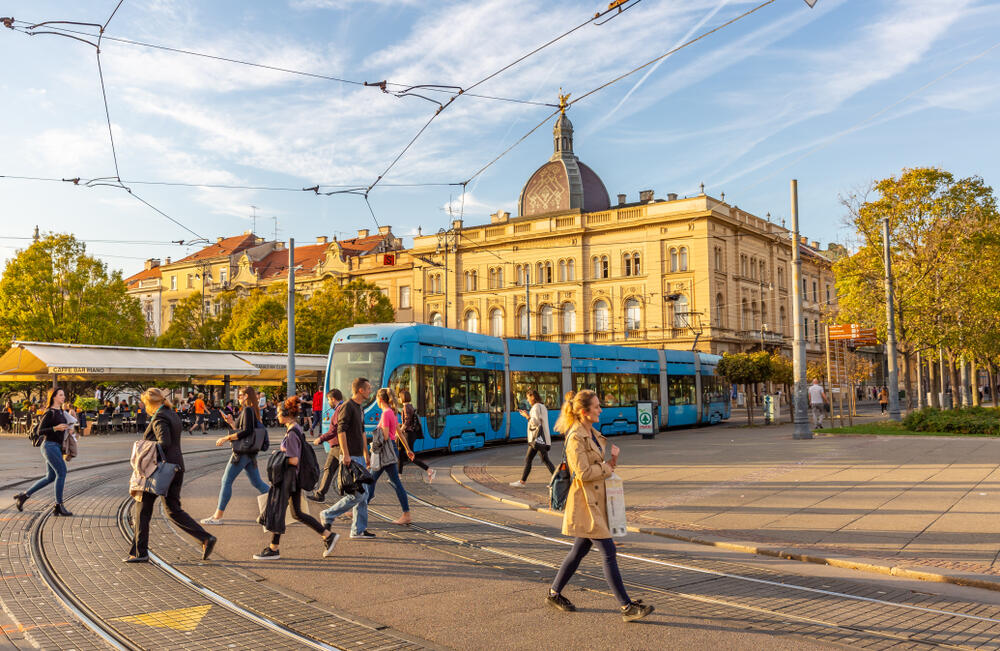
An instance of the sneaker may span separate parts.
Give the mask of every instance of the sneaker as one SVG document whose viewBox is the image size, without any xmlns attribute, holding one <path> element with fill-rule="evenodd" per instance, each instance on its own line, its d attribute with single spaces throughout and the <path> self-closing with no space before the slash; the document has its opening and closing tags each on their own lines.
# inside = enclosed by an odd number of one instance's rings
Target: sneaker
<svg viewBox="0 0 1000 651">
<path fill-rule="evenodd" d="M 253 555 L 253 559 L 258 560 L 276 560 L 280 559 L 280 551 L 271 549 L 269 546 L 264 548 L 262 552 Z"/>
<path fill-rule="evenodd" d="M 575 606 L 566 598 L 560 594 L 553 594 L 550 592 L 545 601 L 552 607 L 563 612 L 575 612 L 576 610 Z"/>
<path fill-rule="evenodd" d="M 223 524 L 223 520 L 215 518 L 211 516 L 200 520 L 200 524 L 211 525 L 219 525 Z"/>
<path fill-rule="evenodd" d="M 655 608 L 651 605 L 644 605 L 641 600 L 637 600 L 621 608 L 623 621 L 628 622 L 639 620 L 649 615 Z"/>
<path fill-rule="evenodd" d="M 210 536 L 203 544 L 203 560 L 207 560 L 211 554 L 217 542 L 217 538 L 214 536 Z"/>
<path fill-rule="evenodd" d="M 372 540 L 376 538 L 375 534 L 367 530 L 366 530 L 358 534 L 352 533 L 350 535 L 350 539 L 368 540 Z"/>
<path fill-rule="evenodd" d="M 311 493 L 306 496 L 308 500 L 321 503 L 325 502 L 325 496 L 321 494 Z"/>
<path fill-rule="evenodd" d="M 149 556 L 130 556 L 123 560 L 123 562 L 128 564 L 141 563 L 149 563 Z"/>
<path fill-rule="evenodd" d="M 525 482 L 524 482 L 520 480 L 516 480 L 518 481 L 510 482 L 509 484 L 510 486 L 515 487 L 522 487 L 526 486 Z"/>
<path fill-rule="evenodd" d="M 323 557 L 325 558 L 333 555 L 334 549 L 341 535 L 337 533 L 333 533 L 329 536 L 323 540 L 324 548 Z"/>
<path fill-rule="evenodd" d="M 432 468 L 430 468 L 427 472 L 427 483 L 433 483 L 433 482 L 436 477 L 437 473 L 436 469 Z"/>
</svg>

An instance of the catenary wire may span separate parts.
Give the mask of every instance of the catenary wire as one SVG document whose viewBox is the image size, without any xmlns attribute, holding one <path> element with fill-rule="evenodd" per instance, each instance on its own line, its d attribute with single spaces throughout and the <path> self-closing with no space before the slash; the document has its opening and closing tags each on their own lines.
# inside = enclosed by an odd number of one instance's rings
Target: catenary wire
<svg viewBox="0 0 1000 651">
<path fill-rule="evenodd" d="M 308 188 L 292 187 L 228 184 L 220 184 L 164 181 L 146 180 L 132 180 L 122 179 L 121 182 L 126 185 L 140 185 L 199 188 L 289 192 L 317 191 L 322 188 L 364 188 L 362 184 L 349 184 L 321 183 Z M 0 174 L 0 179 L 22 180 L 52 182 L 69 182 L 79 185 L 94 180 L 82 177 L 66 178 L 45 177 L 21 175 L 8 175 Z M 403 188 L 462 186 L 463 182 L 416 182 L 414 183 L 389 183 L 381 184 L 382 187 Z"/>
</svg>

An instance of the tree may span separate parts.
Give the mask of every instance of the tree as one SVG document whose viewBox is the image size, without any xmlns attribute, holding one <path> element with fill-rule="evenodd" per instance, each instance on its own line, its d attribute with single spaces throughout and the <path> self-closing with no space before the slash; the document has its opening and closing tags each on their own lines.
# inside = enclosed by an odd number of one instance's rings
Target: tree
<svg viewBox="0 0 1000 651">
<path fill-rule="evenodd" d="M 146 323 L 138 300 L 128 295 L 120 272 L 108 272 L 106 264 L 86 253 L 86 246 L 69 234 L 48 234 L 18 253 L 7 263 L 0 281 L 0 352 L 6 351 L 13 339 L 101 345 L 140 345 L 146 342 Z"/>
<path fill-rule="evenodd" d="M 221 333 L 221 345 L 223 349 L 240 351 L 279 352 L 287 349 L 287 328 L 286 307 L 287 283 L 277 283 L 265 289 L 256 289 L 247 296 L 236 301 L 232 306 L 231 317 Z"/>
<path fill-rule="evenodd" d="M 225 294 L 220 298 L 216 315 L 209 314 L 203 303 L 202 293 L 198 292 L 187 297 L 177 304 L 169 326 L 157 340 L 159 347 L 204 350 L 220 350 L 222 334 L 231 321 L 232 299 Z"/>
<path fill-rule="evenodd" d="M 756 384 L 770 379 L 773 373 L 771 359 L 771 355 L 764 350 L 752 353 L 724 354 L 716 368 L 716 374 L 724 378 L 732 384 L 744 384 L 747 390 L 745 401 L 747 412 L 748 424 L 752 425 L 753 421 L 752 410 L 753 396 Z"/>
<path fill-rule="evenodd" d="M 327 354 L 333 335 L 339 330 L 360 323 L 379 323 L 392 322 L 395 315 L 390 301 L 376 285 L 359 281 L 354 281 L 342 287 L 330 278 L 321 287 L 296 313 L 296 350 L 303 353 Z"/>
</svg>

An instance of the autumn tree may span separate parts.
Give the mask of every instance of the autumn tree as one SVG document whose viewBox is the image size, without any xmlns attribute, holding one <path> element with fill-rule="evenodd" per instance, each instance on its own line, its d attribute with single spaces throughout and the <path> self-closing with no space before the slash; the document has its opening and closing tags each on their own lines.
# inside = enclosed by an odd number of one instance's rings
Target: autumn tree
<svg viewBox="0 0 1000 651">
<path fill-rule="evenodd" d="M 247 296 L 239 299 L 233 303 L 230 317 L 221 334 L 221 347 L 228 350 L 267 352 L 279 352 L 287 349 L 287 330 L 286 305 L 287 285 L 283 283 L 278 283 L 265 289 L 256 289 Z"/>
<path fill-rule="evenodd" d="M 105 263 L 86 253 L 86 245 L 69 234 L 48 234 L 17 253 L 8 262 L 0 279 L 0 352 L 7 350 L 14 339 L 48 342 L 133 346 L 145 343 L 146 323 L 138 300 L 128 295 L 120 271 L 109 272 Z"/>
<path fill-rule="evenodd" d="M 199 291 L 186 297 L 176 305 L 169 326 L 157 340 L 159 347 L 204 350 L 216 350 L 221 348 L 222 333 L 230 323 L 232 308 L 232 299 L 225 295 L 220 297 L 214 309 L 210 309 L 203 304 L 203 296 Z"/>
<path fill-rule="evenodd" d="M 361 323 L 378 323 L 393 322 L 395 315 L 390 301 L 376 285 L 356 280 L 342 287 L 331 279 L 325 282 L 300 309 L 296 309 L 296 348 L 299 352 L 321 354 L 328 353 L 333 334 L 342 329 Z"/>
<path fill-rule="evenodd" d="M 727 353 L 720 359 L 716 368 L 716 374 L 724 378 L 732 384 L 741 384 L 745 386 L 747 392 L 745 403 L 749 425 L 753 424 L 753 410 L 752 406 L 757 384 L 771 379 L 773 372 L 770 353 L 763 351 L 749 353 L 739 353 L 733 354 Z"/>
</svg>

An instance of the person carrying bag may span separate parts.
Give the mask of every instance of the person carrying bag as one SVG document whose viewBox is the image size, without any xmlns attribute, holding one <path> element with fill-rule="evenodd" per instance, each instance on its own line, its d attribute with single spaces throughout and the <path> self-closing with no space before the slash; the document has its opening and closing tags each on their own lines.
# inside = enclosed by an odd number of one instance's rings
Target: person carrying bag
<svg viewBox="0 0 1000 651">
<path fill-rule="evenodd" d="M 551 448 L 551 435 L 549 431 L 548 412 L 546 406 L 542 403 L 540 396 L 536 390 L 532 389 L 527 392 L 527 396 L 530 406 L 530 413 L 520 409 L 521 415 L 528 419 L 527 432 L 528 449 L 526 454 L 524 468 L 520 479 L 509 484 L 515 487 L 524 487 L 531 470 L 534 457 L 538 455 L 550 473 L 555 472 L 555 468 L 548 456 L 548 452 Z"/>
</svg>

